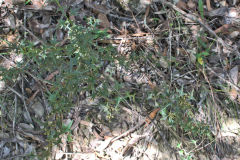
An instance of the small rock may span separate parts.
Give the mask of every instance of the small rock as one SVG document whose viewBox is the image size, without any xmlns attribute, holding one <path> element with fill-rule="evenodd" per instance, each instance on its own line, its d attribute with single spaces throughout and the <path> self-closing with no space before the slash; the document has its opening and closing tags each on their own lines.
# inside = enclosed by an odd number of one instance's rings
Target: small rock
<svg viewBox="0 0 240 160">
<path fill-rule="evenodd" d="M 32 105 L 32 108 L 37 117 L 41 117 L 40 118 L 44 115 L 44 108 L 42 104 L 38 101 L 36 102 Z"/>
</svg>

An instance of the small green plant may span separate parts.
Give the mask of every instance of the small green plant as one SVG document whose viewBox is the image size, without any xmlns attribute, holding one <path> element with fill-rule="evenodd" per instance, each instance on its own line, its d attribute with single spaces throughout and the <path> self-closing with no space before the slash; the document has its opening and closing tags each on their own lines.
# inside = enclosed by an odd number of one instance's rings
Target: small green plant
<svg viewBox="0 0 240 160">
<path fill-rule="evenodd" d="M 71 130 L 70 132 L 71 123 L 67 126 L 63 126 L 61 115 L 69 111 L 69 110 L 74 104 L 73 99 L 80 93 L 88 92 L 92 99 L 93 98 L 100 97 L 102 105 L 102 110 L 107 113 L 108 117 L 112 117 L 113 113 L 118 111 L 119 104 L 121 103 L 122 99 L 117 91 L 122 87 L 120 83 L 115 83 L 113 92 L 109 91 L 110 85 L 108 79 L 104 77 L 102 72 L 105 66 L 105 62 L 114 65 L 116 60 L 123 64 L 124 58 L 118 55 L 114 48 L 110 46 L 102 46 L 98 44 L 98 39 L 101 39 L 107 36 L 107 33 L 96 28 L 98 21 L 92 18 L 88 18 L 88 26 L 77 25 L 70 21 L 69 20 L 59 23 L 61 28 L 68 31 L 69 43 L 61 47 L 57 47 L 57 41 L 52 41 L 45 45 L 39 47 L 28 41 L 22 41 L 17 47 L 17 54 L 24 54 L 24 61 L 16 66 L 8 70 L 2 67 L 0 69 L 1 74 L 3 79 L 10 85 L 16 83 L 19 75 L 22 74 L 22 75 L 26 74 L 36 80 L 42 83 L 46 89 L 44 93 L 52 110 L 47 117 L 44 125 L 45 134 L 48 140 L 48 150 L 55 144 L 60 143 L 60 134 L 68 134 L 68 140 L 71 140 Z M 44 77 L 58 70 L 58 73 L 52 81 L 43 81 Z M 125 97 L 124 93 L 121 97 Z M 54 120 L 51 119 L 55 116 Z"/>
<path fill-rule="evenodd" d="M 168 87 L 163 85 L 161 89 L 161 91 L 153 92 L 148 93 L 149 96 L 148 96 L 147 100 L 152 101 L 154 101 L 155 105 L 155 107 L 160 107 L 162 108 L 159 113 L 160 113 L 162 118 L 161 119 L 166 121 L 176 132 L 179 131 L 191 139 L 196 139 L 200 137 L 206 137 L 207 139 L 211 139 L 213 138 L 210 130 L 208 127 L 208 125 L 200 122 L 195 119 L 195 114 L 198 113 L 197 107 L 193 105 L 196 101 L 194 97 L 194 93 L 193 91 L 189 93 L 184 92 L 183 87 L 180 89 L 175 88 L 175 92 L 172 88 L 170 91 Z"/>
</svg>

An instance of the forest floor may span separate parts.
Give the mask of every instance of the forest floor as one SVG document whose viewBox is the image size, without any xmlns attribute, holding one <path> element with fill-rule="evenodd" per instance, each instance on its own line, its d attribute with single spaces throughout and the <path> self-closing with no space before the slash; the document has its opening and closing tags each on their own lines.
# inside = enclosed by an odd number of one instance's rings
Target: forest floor
<svg viewBox="0 0 240 160">
<path fill-rule="evenodd" d="M 151 160 L 160 159 L 166 160 L 179 159 L 240 160 L 240 83 L 239 79 L 240 51 L 240 1 L 234 0 L 80 0 L 0 0 L 0 155 L 0 159 L 114 159 L 147 159 Z"/>
</svg>

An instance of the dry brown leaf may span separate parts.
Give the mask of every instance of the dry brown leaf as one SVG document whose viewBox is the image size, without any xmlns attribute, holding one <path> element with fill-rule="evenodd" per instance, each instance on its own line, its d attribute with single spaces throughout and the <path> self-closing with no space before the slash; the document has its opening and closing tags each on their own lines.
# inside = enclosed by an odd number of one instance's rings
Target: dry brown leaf
<svg viewBox="0 0 240 160">
<path fill-rule="evenodd" d="M 228 93 L 231 100 L 235 100 L 237 98 L 238 94 L 237 90 L 233 88 L 228 92 L 230 93 Z"/>
<path fill-rule="evenodd" d="M 137 47 L 136 43 L 134 41 L 131 46 L 131 49 L 135 51 Z"/>
<path fill-rule="evenodd" d="M 229 24 L 225 24 L 215 30 L 214 32 L 217 33 L 221 33 L 225 34 L 229 32 L 229 29 L 231 25 Z"/>
<path fill-rule="evenodd" d="M 184 1 L 180 0 L 179 0 L 176 6 L 181 9 L 183 10 L 187 10 L 187 5 Z"/>
<path fill-rule="evenodd" d="M 155 118 L 157 114 L 160 109 L 161 108 L 157 108 L 155 109 L 150 113 L 146 119 L 146 123 L 148 124 L 152 122 L 151 121 Z"/>
<path fill-rule="evenodd" d="M 44 79 L 48 81 L 50 80 L 56 75 L 60 72 L 58 70 L 54 72 L 49 75 Z"/>
<path fill-rule="evenodd" d="M 198 25 L 192 25 L 190 29 L 192 33 L 192 37 L 195 39 L 198 37 L 199 27 Z"/>
<path fill-rule="evenodd" d="M 4 40 L 0 40 L 0 49 L 5 49 L 3 48 L 9 47 L 9 43 L 16 43 L 18 35 L 17 33 L 13 34 L 9 34 L 5 37 L 1 39 L 5 39 Z"/>
<path fill-rule="evenodd" d="M 167 56 L 168 49 L 169 48 L 165 47 L 163 52 L 163 56 Z"/>
<path fill-rule="evenodd" d="M 44 1 L 42 0 L 31 0 L 32 4 L 35 8 L 40 9 L 44 7 L 45 5 Z"/>
<path fill-rule="evenodd" d="M 194 4 L 196 3 L 192 1 L 194 0 L 189 0 L 187 4 L 188 8 L 194 10 L 196 10 L 196 6 L 198 5 Z"/>
<path fill-rule="evenodd" d="M 98 18 L 100 21 L 100 26 L 104 28 L 104 29 L 109 28 L 110 28 L 110 24 L 106 15 L 102 13 L 100 13 L 98 14 Z"/>
<path fill-rule="evenodd" d="M 151 89 L 155 89 L 156 87 L 156 83 L 152 82 L 148 77 L 148 83 L 151 88 Z"/>
<path fill-rule="evenodd" d="M 29 94 L 32 94 L 32 90 L 29 88 L 25 88 L 25 92 L 26 90 L 27 94 L 31 95 Z"/>
<path fill-rule="evenodd" d="M 148 35 L 149 35 L 149 33 L 145 33 L 140 31 L 140 32 L 132 34 L 131 36 L 136 37 L 142 37 Z"/>
<path fill-rule="evenodd" d="M 230 80 L 233 84 L 237 85 L 238 83 L 238 72 L 239 74 L 238 70 L 239 72 L 238 66 L 233 67 L 230 71 L 229 76 L 230 76 Z M 236 98 L 237 98 L 239 94 L 237 90 L 234 88 L 233 88 L 228 92 L 230 93 L 228 93 L 231 100 L 236 100 Z"/>
</svg>

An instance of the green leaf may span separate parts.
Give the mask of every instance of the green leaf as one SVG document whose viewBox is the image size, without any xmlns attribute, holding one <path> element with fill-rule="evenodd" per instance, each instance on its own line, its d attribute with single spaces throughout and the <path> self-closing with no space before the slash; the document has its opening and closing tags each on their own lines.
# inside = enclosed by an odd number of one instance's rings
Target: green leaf
<svg viewBox="0 0 240 160">
<path fill-rule="evenodd" d="M 203 10 L 204 12 L 203 5 L 203 1 L 202 0 L 198 0 L 198 8 L 202 19 L 203 17 L 204 19 Z"/>
<path fill-rule="evenodd" d="M 72 121 L 65 126 L 64 123 L 62 127 L 62 128 L 64 132 L 70 132 L 71 130 L 70 129 L 73 123 L 73 120 L 70 120 Z"/>
<path fill-rule="evenodd" d="M 182 144 L 180 143 L 178 143 L 177 146 L 177 148 L 181 148 Z"/>
<path fill-rule="evenodd" d="M 200 65 L 203 65 L 204 63 L 203 58 L 202 57 L 198 57 L 197 60 Z"/>
<path fill-rule="evenodd" d="M 184 155 L 184 151 L 182 150 L 180 150 L 179 153 L 179 155 L 182 155 L 180 156 Z"/>
<path fill-rule="evenodd" d="M 27 0 L 25 3 L 25 5 L 29 4 L 31 1 L 32 0 Z"/>
</svg>

